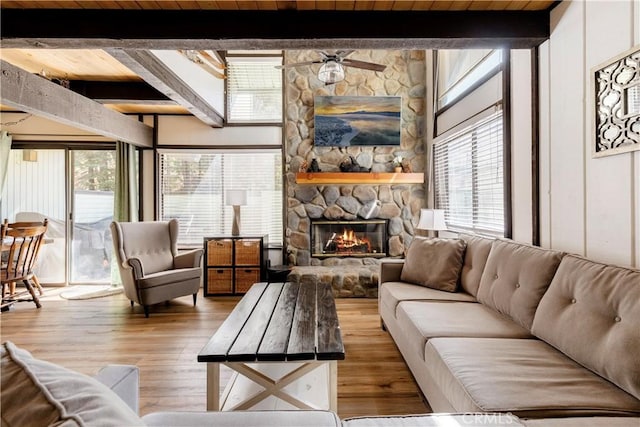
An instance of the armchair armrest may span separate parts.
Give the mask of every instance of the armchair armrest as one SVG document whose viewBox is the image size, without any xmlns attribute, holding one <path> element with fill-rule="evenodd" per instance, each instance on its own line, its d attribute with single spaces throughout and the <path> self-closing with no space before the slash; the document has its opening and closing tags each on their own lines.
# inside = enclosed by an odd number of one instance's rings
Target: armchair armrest
<svg viewBox="0 0 640 427">
<path fill-rule="evenodd" d="M 203 253 L 203 249 L 196 249 L 180 253 L 174 257 L 174 268 L 187 268 L 200 267 Z"/>
<path fill-rule="evenodd" d="M 394 261 L 385 261 L 381 262 L 380 267 L 380 283 L 395 281 L 400 281 L 402 269 L 404 265 L 404 260 L 398 260 Z"/>
<path fill-rule="evenodd" d="M 139 370 L 136 366 L 130 365 L 117 365 L 107 365 L 99 370 L 94 378 L 112 390 L 137 414 L 139 413 Z"/>
<path fill-rule="evenodd" d="M 123 263 L 126 268 L 132 268 L 133 270 L 134 279 L 136 280 L 140 279 L 144 277 L 144 269 L 141 260 L 138 258 L 129 258 Z"/>
</svg>

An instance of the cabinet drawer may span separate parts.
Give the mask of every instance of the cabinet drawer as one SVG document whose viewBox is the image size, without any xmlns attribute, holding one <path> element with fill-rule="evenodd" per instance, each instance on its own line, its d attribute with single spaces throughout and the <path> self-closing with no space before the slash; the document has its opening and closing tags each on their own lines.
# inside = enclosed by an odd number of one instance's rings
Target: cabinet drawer
<svg viewBox="0 0 640 427">
<path fill-rule="evenodd" d="M 235 241 L 235 261 L 236 265 L 260 265 L 260 240 L 256 239 L 244 239 Z"/>
<path fill-rule="evenodd" d="M 235 280 L 236 286 L 235 292 L 240 293 L 246 293 L 253 284 L 260 281 L 260 268 L 237 268 L 235 271 L 236 276 Z"/>
<path fill-rule="evenodd" d="M 224 266 L 232 266 L 233 242 L 231 239 L 216 239 L 207 241 L 207 265 Z"/>
<path fill-rule="evenodd" d="M 233 293 L 233 273 L 232 269 L 228 268 L 209 268 L 207 272 L 207 293 Z"/>
</svg>

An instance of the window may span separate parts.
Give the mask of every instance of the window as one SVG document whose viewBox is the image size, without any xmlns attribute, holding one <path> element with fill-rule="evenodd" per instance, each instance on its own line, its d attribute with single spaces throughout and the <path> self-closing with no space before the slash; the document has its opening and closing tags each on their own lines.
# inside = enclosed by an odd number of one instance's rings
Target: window
<svg viewBox="0 0 640 427">
<path fill-rule="evenodd" d="M 180 233 L 177 242 L 182 246 L 202 245 L 202 237 L 222 234 L 230 235 L 233 217 L 232 206 L 225 206 L 225 189 L 247 189 L 247 205 L 241 207 L 241 234 L 269 235 L 269 244 L 282 245 L 282 168 L 281 151 L 277 149 L 258 151 L 238 150 L 234 152 L 202 151 L 165 151 L 160 154 L 161 179 L 160 186 L 160 218 L 165 221 L 176 217 L 180 222 Z"/>
<path fill-rule="evenodd" d="M 503 118 L 502 111 L 498 111 L 453 135 L 434 142 L 434 184 L 437 209 L 445 209 L 445 216 L 448 227 L 454 230 L 466 230 L 504 236 L 504 185 L 503 162 Z"/>
<path fill-rule="evenodd" d="M 502 50 L 472 50 L 438 50 L 438 68 L 437 73 L 438 77 L 437 81 L 438 95 L 438 109 L 442 109 L 456 100 L 474 85 L 491 75 L 496 70 L 500 69 L 503 59 Z"/>
<path fill-rule="evenodd" d="M 232 57 L 227 57 L 227 122 L 232 123 L 282 123 L 282 71 L 274 67 L 282 64 L 282 57 Z"/>
</svg>

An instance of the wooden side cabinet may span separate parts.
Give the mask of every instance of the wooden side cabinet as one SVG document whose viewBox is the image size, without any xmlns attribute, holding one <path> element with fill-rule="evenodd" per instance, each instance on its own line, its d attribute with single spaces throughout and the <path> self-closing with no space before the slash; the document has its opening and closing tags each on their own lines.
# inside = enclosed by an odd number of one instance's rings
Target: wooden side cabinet
<svg viewBox="0 0 640 427">
<path fill-rule="evenodd" d="M 255 283 L 266 279 L 267 252 L 268 236 L 216 236 L 204 238 L 204 296 L 244 294 Z"/>
</svg>

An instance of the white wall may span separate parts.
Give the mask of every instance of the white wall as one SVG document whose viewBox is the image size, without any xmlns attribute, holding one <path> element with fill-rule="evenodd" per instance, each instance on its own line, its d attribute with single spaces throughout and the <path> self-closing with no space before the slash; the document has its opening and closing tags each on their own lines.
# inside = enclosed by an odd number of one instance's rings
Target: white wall
<svg viewBox="0 0 640 427">
<path fill-rule="evenodd" d="M 591 157 L 593 108 L 594 103 L 590 80 L 590 69 L 640 43 L 640 0 L 600 1 L 563 1 L 551 14 L 551 38 L 540 47 L 541 181 L 541 242 L 543 246 L 580 254 L 591 259 L 640 268 L 640 161 L 640 152 L 619 154 L 595 159 Z"/>
<path fill-rule="evenodd" d="M 278 126 L 230 126 L 222 128 L 212 128 L 193 116 L 167 116 L 158 116 L 158 145 L 199 145 L 210 146 L 251 145 L 255 146 L 264 145 L 282 145 L 282 127 Z"/>
</svg>

